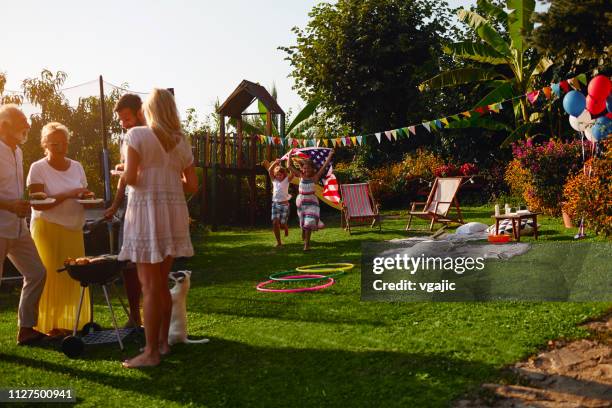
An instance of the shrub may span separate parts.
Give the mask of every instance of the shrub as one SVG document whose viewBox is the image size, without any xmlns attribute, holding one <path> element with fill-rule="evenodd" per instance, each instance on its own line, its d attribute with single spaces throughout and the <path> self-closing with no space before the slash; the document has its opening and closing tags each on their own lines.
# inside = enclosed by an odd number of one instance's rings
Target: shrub
<svg viewBox="0 0 612 408">
<path fill-rule="evenodd" d="M 415 152 L 406 154 L 403 161 L 401 163 L 401 176 L 408 181 L 412 179 L 422 178 L 427 180 L 431 180 L 435 177 L 433 170 L 443 165 L 444 165 L 444 160 L 435 154 L 423 148 L 418 148 Z"/>
<path fill-rule="evenodd" d="M 588 172 L 580 172 L 568 179 L 564 189 L 564 195 L 565 203 L 563 208 L 576 223 L 584 216 L 586 227 L 598 234 L 607 236 L 612 235 L 612 140 L 608 139 L 604 144 L 604 149 L 601 157 L 589 160 L 585 165 L 585 169 L 591 169 L 590 177 Z"/>
<path fill-rule="evenodd" d="M 513 193 L 522 196 L 531 210 L 540 211 L 550 215 L 559 215 L 561 211 L 561 205 L 563 194 L 563 187 L 568 176 L 575 174 L 581 167 L 581 145 L 579 141 L 575 141 L 567 143 L 551 138 L 547 143 L 540 145 L 533 144 L 532 139 L 513 144 L 513 151 L 514 159 L 509 165 L 506 172 L 506 180 L 510 186 Z"/>
</svg>

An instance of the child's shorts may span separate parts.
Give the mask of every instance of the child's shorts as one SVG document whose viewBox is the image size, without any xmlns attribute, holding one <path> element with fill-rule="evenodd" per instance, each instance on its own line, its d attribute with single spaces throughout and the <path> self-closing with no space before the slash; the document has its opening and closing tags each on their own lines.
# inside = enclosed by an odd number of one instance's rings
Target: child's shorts
<svg viewBox="0 0 612 408">
<path fill-rule="evenodd" d="M 271 220 L 273 221 L 279 219 L 281 225 L 286 225 L 288 220 L 290 207 L 289 204 L 280 203 L 276 202 L 272 202 L 271 213 Z"/>
</svg>

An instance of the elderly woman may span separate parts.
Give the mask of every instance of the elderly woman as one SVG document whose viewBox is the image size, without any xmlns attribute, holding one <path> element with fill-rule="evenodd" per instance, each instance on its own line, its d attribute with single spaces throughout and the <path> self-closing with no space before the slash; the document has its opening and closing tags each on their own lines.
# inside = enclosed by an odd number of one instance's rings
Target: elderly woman
<svg viewBox="0 0 612 408">
<path fill-rule="evenodd" d="M 73 329 L 76 318 L 76 309 L 80 296 L 80 284 L 65 273 L 56 273 L 57 269 L 61 268 L 65 260 L 70 257 L 74 258 L 84 256 L 84 242 L 82 230 L 85 218 L 83 206 L 76 201 L 79 197 L 88 192 L 86 176 L 82 164 L 66 157 L 70 133 L 66 126 L 53 121 L 43 127 L 41 135 L 41 145 L 45 151 L 45 157 L 31 165 L 27 179 L 27 184 L 30 193 L 45 192 L 47 197 L 55 199 L 54 203 L 33 206 L 31 225 L 32 236 L 42 261 L 48 272 L 47 279 L 39 305 L 38 331 L 52 335 L 58 335 Z M 87 322 L 90 312 L 89 294 L 87 291 L 79 321 L 81 326 Z"/>
</svg>

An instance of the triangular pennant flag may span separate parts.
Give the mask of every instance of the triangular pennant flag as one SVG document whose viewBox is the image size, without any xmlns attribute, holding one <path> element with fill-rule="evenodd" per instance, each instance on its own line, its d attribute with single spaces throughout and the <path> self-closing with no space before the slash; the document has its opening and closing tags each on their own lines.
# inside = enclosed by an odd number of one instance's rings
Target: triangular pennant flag
<svg viewBox="0 0 612 408">
<path fill-rule="evenodd" d="M 435 121 L 437 128 L 441 129 L 443 127 L 442 124 L 441 120 L 440 119 L 436 119 Z"/>
<path fill-rule="evenodd" d="M 545 96 L 547 100 L 551 98 L 552 90 L 550 89 L 552 88 L 547 86 L 542 89 L 542 92 Z"/>
<path fill-rule="evenodd" d="M 478 107 L 474 109 L 474 111 L 482 115 L 488 112 L 488 107 L 487 107 L 481 106 L 483 107 Z"/>
<path fill-rule="evenodd" d="M 578 81 L 584 85 L 588 84 L 587 83 L 587 79 L 586 74 L 582 73 L 583 74 L 579 74 L 576 78 L 578 79 Z"/>
<path fill-rule="evenodd" d="M 448 126 L 449 122 L 448 122 L 447 118 L 441 118 L 440 120 L 444 125 Z"/>
<path fill-rule="evenodd" d="M 451 119 L 452 119 L 456 121 L 457 121 L 461 120 L 457 114 L 453 115 L 452 114 Z"/>
<path fill-rule="evenodd" d="M 295 147 L 299 147 L 299 140 L 297 139 L 293 139 L 292 142 L 292 146 Z"/>
<path fill-rule="evenodd" d="M 471 113 L 470 111 L 467 111 L 463 112 L 460 114 L 467 118 L 470 118 L 471 117 Z"/>
<path fill-rule="evenodd" d="M 292 145 L 292 140 L 294 140 L 290 137 L 287 137 L 286 140 L 287 145 L 290 146 Z"/>
<path fill-rule="evenodd" d="M 540 92 L 538 91 L 533 91 L 528 93 L 527 94 L 527 98 L 530 103 L 534 104 L 537 100 L 539 96 Z"/>
<path fill-rule="evenodd" d="M 261 144 L 262 143 L 264 143 L 265 145 L 266 141 L 266 136 L 262 135 L 260 135 Z"/>
<path fill-rule="evenodd" d="M 431 132 L 429 123 L 422 123 L 423 127 L 425 127 L 428 132 Z"/>
<path fill-rule="evenodd" d="M 412 133 L 414 135 L 416 135 L 416 132 L 414 124 L 413 126 L 409 126 L 408 128 L 411 134 Z"/>
<path fill-rule="evenodd" d="M 396 140 L 397 142 L 398 137 L 397 130 L 392 130 L 391 133 L 395 141 Z"/>
<path fill-rule="evenodd" d="M 356 139 L 357 139 L 357 143 L 360 145 L 364 144 L 363 143 L 363 136 L 357 136 Z"/>
<path fill-rule="evenodd" d="M 375 136 L 379 144 L 380 144 L 381 140 L 381 132 L 377 132 L 376 134 L 375 132 Z"/>
<path fill-rule="evenodd" d="M 385 134 L 389 141 L 392 141 L 392 136 L 391 131 L 385 131 Z"/>
<path fill-rule="evenodd" d="M 346 138 L 342 138 L 341 141 L 342 139 L 342 143 L 345 147 L 346 145 Z"/>
<path fill-rule="evenodd" d="M 354 136 L 350 138 L 352 142 L 353 145 L 357 145 L 357 138 Z"/>
<path fill-rule="evenodd" d="M 559 83 L 559 84 L 561 88 L 565 93 L 569 92 L 570 88 L 569 84 L 567 80 L 564 80 Z"/>
<path fill-rule="evenodd" d="M 569 81 L 573 88 L 578 91 L 581 91 L 581 84 L 577 77 L 573 77 L 575 78 L 571 78 Z"/>
<path fill-rule="evenodd" d="M 562 93 L 561 88 L 559 83 L 552 83 L 551 86 L 552 91 L 556 96 L 560 97 Z"/>
</svg>

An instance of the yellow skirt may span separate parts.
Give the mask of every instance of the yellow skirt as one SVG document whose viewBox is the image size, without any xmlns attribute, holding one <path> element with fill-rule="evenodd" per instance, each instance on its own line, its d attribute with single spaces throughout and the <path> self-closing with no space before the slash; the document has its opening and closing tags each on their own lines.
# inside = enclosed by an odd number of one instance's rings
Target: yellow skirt
<svg viewBox="0 0 612 408">
<path fill-rule="evenodd" d="M 81 230 L 74 231 L 57 224 L 49 222 L 41 218 L 36 218 L 31 226 L 31 234 L 40 257 L 47 271 L 46 283 L 40 300 L 37 330 L 47 334 L 53 329 L 64 329 L 73 330 L 76 318 L 81 291 L 80 283 L 70 277 L 66 271 L 60 273 L 56 271 L 63 267 L 64 259 L 81 257 L 85 255 L 83 234 Z M 89 289 L 86 289 L 79 321 L 79 330 L 89 321 L 90 311 L 90 304 Z"/>
</svg>

